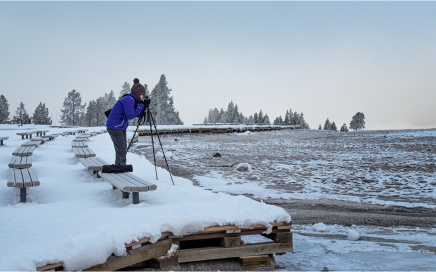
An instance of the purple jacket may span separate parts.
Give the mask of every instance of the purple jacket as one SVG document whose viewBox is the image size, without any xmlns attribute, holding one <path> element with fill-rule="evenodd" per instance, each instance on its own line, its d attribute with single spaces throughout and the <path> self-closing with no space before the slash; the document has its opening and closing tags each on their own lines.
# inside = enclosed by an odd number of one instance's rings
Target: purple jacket
<svg viewBox="0 0 436 272">
<path fill-rule="evenodd" d="M 140 116 L 144 109 L 144 104 L 139 102 L 141 101 L 131 92 L 130 94 L 120 98 L 115 104 L 112 109 L 108 117 L 106 124 L 107 128 L 118 130 L 126 130 L 128 126 L 128 120 L 135 118 Z"/>
</svg>

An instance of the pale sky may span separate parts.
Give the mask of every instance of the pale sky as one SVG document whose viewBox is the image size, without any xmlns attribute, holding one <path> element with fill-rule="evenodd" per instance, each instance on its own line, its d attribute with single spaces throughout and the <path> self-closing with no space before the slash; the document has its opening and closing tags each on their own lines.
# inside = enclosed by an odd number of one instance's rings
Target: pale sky
<svg viewBox="0 0 436 272">
<path fill-rule="evenodd" d="M 46 103 L 54 121 L 60 121 L 60 111 L 67 93 L 74 89 L 81 93 L 83 103 L 87 103 L 113 90 L 117 96 L 124 82 L 131 82 L 136 76 L 152 90 L 158 82 L 161 74 L 165 74 L 174 99 L 174 104 L 185 124 L 201 123 L 211 108 L 226 109 L 231 99 L 237 106 L 246 117 L 262 109 L 273 120 L 290 109 L 303 113 L 311 128 L 315 129 L 328 118 L 339 127 L 345 122 L 348 127 L 353 115 L 358 112 L 365 113 L 367 129 L 436 128 L 436 2 L 0 2 L 0 93 L 8 99 L 11 118 L 22 101 L 31 116 L 39 102 Z"/>
</svg>

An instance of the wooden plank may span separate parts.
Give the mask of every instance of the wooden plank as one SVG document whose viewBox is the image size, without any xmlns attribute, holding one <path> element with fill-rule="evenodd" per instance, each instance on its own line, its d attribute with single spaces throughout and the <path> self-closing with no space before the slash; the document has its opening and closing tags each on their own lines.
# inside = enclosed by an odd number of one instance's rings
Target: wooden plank
<svg viewBox="0 0 436 272">
<path fill-rule="evenodd" d="M 30 168 L 32 165 L 32 156 L 22 156 L 24 157 L 16 156 L 12 156 L 10 163 L 8 164 L 9 168 L 17 168 L 15 169 Z"/>
<path fill-rule="evenodd" d="M 32 187 L 38 186 L 41 184 L 40 183 L 37 176 L 35 171 L 34 170 L 30 168 L 18 169 L 10 168 L 9 170 L 8 168 L 7 179 L 7 186 L 10 187 L 15 187 L 19 188 Z"/>
<path fill-rule="evenodd" d="M 12 154 L 12 155 L 17 156 L 31 156 L 36 147 L 34 146 L 19 146 L 21 147 L 17 147 L 17 148 Z"/>
<path fill-rule="evenodd" d="M 89 170 L 96 171 L 100 171 L 102 166 L 104 165 L 108 165 L 108 163 L 99 157 L 91 157 L 89 158 L 79 158 L 79 161 Z"/>
<path fill-rule="evenodd" d="M 89 268 L 84 271 L 112 271 L 128 267 L 141 262 L 161 256 L 165 255 L 171 247 L 171 239 L 165 239 L 167 240 L 160 241 L 142 248 L 141 247 L 142 251 L 138 251 L 132 254 L 125 256 L 114 258 L 110 258 L 107 262 Z"/>
<path fill-rule="evenodd" d="M 17 172 L 12 169 L 8 169 L 7 174 L 7 186 L 10 187 L 16 187 L 16 183 L 17 177 L 15 176 Z"/>
<path fill-rule="evenodd" d="M 254 255 L 267 255 L 272 254 L 292 252 L 293 248 L 292 243 L 260 243 L 254 244 L 244 245 L 240 247 L 226 248 L 214 248 L 194 249 L 190 249 L 179 251 L 178 255 L 179 257 L 179 263 L 221 259 L 240 257 Z"/>
<path fill-rule="evenodd" d="M 157 186 L 139 178 L 129 173 L 100 173 L 100 176 L 109 182 L 114 186 L 120 190 L 124 192 L 145 192 L 151 190 L 156 190 Z"/>
<path fill-rule="evenodd" d="M 59 270 L 63 270 L 63 267 L 64 263 L 62 262 L 58 262 L 60 263 L 50 264 L 43 266 L 37 268 L 37 271 L 46 271 Z"/>
<path fill-rule="evenodd" d="M 87 141 L 72 141 L 72 147 L 88 147 Z"/>
<path fill-rule="evenodd" d="M 95 157 L 97 155 L 88 147 L 84 148 L 80 148 L 74 147 L 72 149 L 76 157 L 81 158 Z"/>
<path fill-rule="evenodd" d="M 28 141 L 22 144 L 21 146 L 34 146 L 36 147 L 40 145 L 41 143 L 40 141 L 36 141 L 30 140 L 32 141 Z"/>
</svg>

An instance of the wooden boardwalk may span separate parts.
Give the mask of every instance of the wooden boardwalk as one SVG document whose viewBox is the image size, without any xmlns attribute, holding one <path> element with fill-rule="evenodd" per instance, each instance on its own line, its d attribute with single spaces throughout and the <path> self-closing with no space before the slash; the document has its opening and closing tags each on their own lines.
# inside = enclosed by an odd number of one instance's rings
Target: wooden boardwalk
<svg viewBox="0 0 436 272">
<path fill-rule="evenodd" d="M 249 131 L 252 132 L 270 131 L 288 129 L 300 129 L 300 126 L 294 126 L 290 125 L 286 126 L 262 125 L 257 126 L 253 125 L 244 126 L 242 125 L 228 125 L 230 126 L 222 125 L 216 125 L 218 126 L 190 127 L 188 128 L 181 125 L 179 129 L 175 126 L 170 129 L 158 129 L 159 135 L 166 134 L 196 133 L 241 133 Z M 138 136 L 147 136 L 151 134 L 149 130 L 142 129 L 138 131 Z M 157 134 L 153 127 L 153 135 Z"/>
<path fill-rule="evenodd" d="M 125 244 L 127 254 L 124 256 L 118 256 L 112 255 L 104 263 L 90 267 L 84 271 L 103 271 L 148 269 L 161 270 L 171 270 L 183 263 L 191 263 L 201 261 L 221 260 L 228 259 L 238 259 L 243 269 L 252 269 L 269 266 L 274 259 L 273 254 L 280 255 L 293 252 L 293 242 L 291 230 L 292 223 L 280 222 L 273 222 L 271 231 L 267 233 L 267 228 L 262 225 L 254 225 L 246 228 L 242 228 L 232 225 L 211 227 L 207 228 L 202 231 L 182 236 L 176 236 L 169 232 L 162 233 L 161 239 L 153 243 L 150 242 L 150 238 L 146 237 L 131 243 Z M 244 243 L 241 237 L 251 235 L 261 235 L 265 237 L 268 242 L 248 243 Z M 62 261 L 61 262 L 37 268 L 38 271 L 51 270 L 64 270 Z M 177 250 L 171 254 L 167 254 L 170 248 L 175 245 L 179 246 Z"/>
</svg>

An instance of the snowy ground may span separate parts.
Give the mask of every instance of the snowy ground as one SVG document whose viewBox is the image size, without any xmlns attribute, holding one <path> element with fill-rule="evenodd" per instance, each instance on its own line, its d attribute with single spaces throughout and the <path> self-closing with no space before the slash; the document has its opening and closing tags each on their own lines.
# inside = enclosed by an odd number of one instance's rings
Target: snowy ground
<svg viewBox="0 0 436 272">
<path fill-rule="evenodd" d="M 263 224 L 270 228 L 269 222 L 279 221 L 290 222 L 291 217 L 284 209 L 253 200 L 243 196 L 233 196 L 223 193 L 215 193 L 192 185 L 192 181 L 174 176 L 174 187 L 167 172 L 158 167 L 159 181 L 155 180 L 154 166 L 141 156 L 129 152 L 127 159 L 134 167 L 134 174 L 156 183 L 158 190 L 139 194 L 141 203 L 133 205 L 131 199 L 123 199 L 119 190 L 113 190 L 109 183 L 94 177 L 79 163 L 72 152 L 71 143 L 75 136 L 59 136 L 54 140 L 40 145 L 33 153 L 33 166 L 41 182 L 41 186 L 28 189 L 28 203 L 19 203 L 19 189 L 6 187 L 7 168 L 14 150 L 24 142 L 16 133 L 25 130 L 47 129 L 48 127 L 0 125 L 0 136 L 8 136 L 4 146 L 0 146 L 0 179 L 1 183 L 0 190 L 0 270 L 35 270 L 38 266 L 64 261 L 66 270 L 81 270 L 103 262 L 113 253 L 120 255 L 125 254 L 125 244 L 143 237 L 149 237 L 156 242 L 163 232 L 169 231 L 178 236 L 198 231 L 210 226 L 225 225 L 249 226 L 255 224 Z M 112 143 L 107 133 L 89 138 L 89 145 L 96 154 L 108 162 L 112 162 L 114 158 Z M 75 129 L 60 128 L 50 129 L 51 134 Z M 105 128 L 88 128 L 89 132 L 100 131 Z"/>
<path fill-rule="evenodd" d="M 82 269 L 103 261 L 113 252 L 123 255 L 124 243 L 147 235 L 157 240 L 161 232 L 167 230 L 183 234 L 217 224 L 247 225 L 278 220 L 289 220 L 294 212 L 234 195 L 247 194 L 256 199 L 273 200 L 346 200 L 360 204 L 409 207 L 435 211 L 435 192 L 436 130 L 385 132 L 369 132 L 344 134 L 314 131 L 289 131 L 210 135 L 167 135 L 161 137 L 177 186 L 172 186 L 168 173 L 163 168 L 158 168 L 158 190 L 140 194 L 141 203 L 133 206 L 130 199 L 126 200 L 106 182 L 93 178 L 74 157 L 70 147 L 73 136 L 60 137 L 37 148 L 34 154 L 34 168 L 42 182 L 41 186 L 29 190 L 27 204 L 19 203 L 18 189 L 6 187 L 6 170 L 12 151 L 25 141 L 15 132 L 44 128 L 31 126 L 21 127 L 0 125 L 0 136 L 10 136 L 0 151 L 0 181 L 5 185 L 0 187 L 0 270 L 32 270 L 49 262 L 64 261 L 67 269 Z M 275 257 L 282 270 L 419 270 L 436 271 L 436 227 L 420 227 L 406 226 L 384 227 L 367 225 L 335 224 L 318 221 L 314 224 L 293 224 L 295 253 Z M 99 156 L 109 162 L 113 160 L 112 144 L 107 133 L 90 138 L 89 145 Z M 128 153 L 128 161 L 134 165 L 135 174 L 155 181 L 154 167 L 144 156 Z M 136 151 L 150 157 L 150 137 L 141 137 L 140 142 L 135 145 Z M 50 129 L 51 134 L 72 129 Z M 220 158 L 211 157 L 216 152 L 222 153 Z M 89 128 L 89 131 L 98 131 L 105 128 Z M 158 153 L 158 163 L 162 165 L 162 158 Z M 193 186 L 191 180 L 201 186 Z"/>
<path fill-rule="evenodd" d="M 162 135 L 161 138 L 168 161 L 173 172 L 191 179 L 199 185 L 212 191 L 246 195 L 269 202 L 282 201 L 315 200 L 319 202 L 341 201 L 369 207 L 379 206 L 387 210 L 408 209 L 434 215 L 436 204 L 436 130 L 375 131 L 344 133 L 313 131 L 287 130 L 255 133 Z M 415 217 L 408 218 L 404 212 L 406 218 L 398 222 L 407 222 L 406 226 L 399 226 L 395 219 L 386 218 L 384 224 L 392 227 L 372 225 L 354 225 L 345 219 L 337 219 L 338 224 L 317 221 L 312 224 L 299 224 L 294 219 L 293 224 L 295 254 L 276 257 L 278 263 L 284 270 L 421 270 L 436 271 L 436 221 L 435 217 L 414 223 Z M 143 137 L 136 146 L 136 152 L 144 154 L 152 161 L 149 137 Z M 158 152 L 158 163 L 163 166 L 162 153 Z M 293 217 L 292 205 L 288 205 L 290 213 Z M 222 157 L 212 157 L 219 152 Z"/>
</svg>

